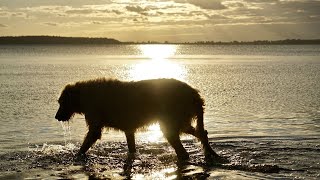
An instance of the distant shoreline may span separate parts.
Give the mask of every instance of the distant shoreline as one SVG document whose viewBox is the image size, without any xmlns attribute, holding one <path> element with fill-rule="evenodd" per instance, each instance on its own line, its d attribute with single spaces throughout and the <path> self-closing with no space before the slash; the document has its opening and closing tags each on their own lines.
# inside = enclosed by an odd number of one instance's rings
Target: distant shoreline
<svg viewBox="0 0 320 180">
<path fill-rule="evenodd" d="M 112 45 L 129 44 L 127 45 L 134 44 L 178 44 L 201 45 L 320 45 L 320 39 L 295 39 L 275 40 L 271 41 L 267 40 L 247 41 L 231 41 L 227 42 L 215 41 L 209 41 L 187 42 L 180 43 L 174 42 L 167 42 L 169 41 L 161 42 L 154 41 L 138 42 L 122 42 L 118 40 L 110 38 L 82 37 L 72 37 L 50 36 L 0 36 L 0 45 L 89 45 Z"/>
</svg>

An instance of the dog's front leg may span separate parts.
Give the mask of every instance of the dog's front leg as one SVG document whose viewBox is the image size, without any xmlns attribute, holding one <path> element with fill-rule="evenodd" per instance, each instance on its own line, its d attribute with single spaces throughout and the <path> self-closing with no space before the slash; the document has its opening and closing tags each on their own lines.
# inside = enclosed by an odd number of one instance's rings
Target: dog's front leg
<svg viewBox="0 0 320 180">
<path fill-rule="evenodd" d="M 126 131 L 125 133 L 127 141 L 129 152 L 130 153 L 135 153 L 136 151 L 135 143 L 135 139 L 134 132 L 132 132 Z"/>
<path fill-rule="evenodd" d="M 78 154 L 82 155 L 86 153 L 89 148 L 98 140 L 96 139 L 100 139 L 101 137 L 101 128 L 90 128 L 89 126 L 89 130 L 81 147 Z"/>
</svg>

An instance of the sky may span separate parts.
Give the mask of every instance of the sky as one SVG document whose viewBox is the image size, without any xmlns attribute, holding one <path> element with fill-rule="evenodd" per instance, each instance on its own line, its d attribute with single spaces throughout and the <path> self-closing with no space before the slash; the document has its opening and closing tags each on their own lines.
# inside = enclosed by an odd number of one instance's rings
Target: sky
<svg viewBox="0 0 320 180">
<path fill-rule="evenodd" d="M 0 0 L 0 36 L 41 35 L 70 36 L 101 37 L 115 38 L 121 41 L 157 41 L 162 42 L 166 41 L 173 42 L 216 41 L 242 41 L 265 40 L 296 39 L 320 39 L 320 0 L 138 0 L 48 0 Z"/>
</svg>

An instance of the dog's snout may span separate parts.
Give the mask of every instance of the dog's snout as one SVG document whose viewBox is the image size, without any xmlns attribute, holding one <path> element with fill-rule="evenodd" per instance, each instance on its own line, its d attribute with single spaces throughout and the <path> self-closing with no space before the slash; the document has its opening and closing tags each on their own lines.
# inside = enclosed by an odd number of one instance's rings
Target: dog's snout
<svg viewBox="0 0 320 180">
<path fill-rule="evenodd" d="M 61 105 L 57 112 L 55 116 L 55 120 L 56 119 L 59 121 L 67 121 L 72 117 L 73 113 L 72 111 L 67 111 L 67 110 L 66 108 L 62 108 Z"/>
<path fill-rule="evenodd" d="M 55 119 L 59 119 L 61 109 L 60 106 L 57 112 L 56 111 Z"/>
<path fill-rule="evenodd" d="M 61 121 L 62 118 L 61 117 L 58 113 L 55 115 L 55 119 L 58 119 L 56 120 Z"/>
<path fill-rule="evenodd" d="M 55 119 L 59 120 L 59 117 L 57 113 L 55 116 Z"/>
<path fill-rule="evenodd" d="M 61 108 L 60 106 L 55 116 L 55 119 L 59 120 L 57 121 L 62 121 L 63 119 L 63 117 L 61 116 L 63 116 L 61 112 L 62 111 Z"/>
</svg>

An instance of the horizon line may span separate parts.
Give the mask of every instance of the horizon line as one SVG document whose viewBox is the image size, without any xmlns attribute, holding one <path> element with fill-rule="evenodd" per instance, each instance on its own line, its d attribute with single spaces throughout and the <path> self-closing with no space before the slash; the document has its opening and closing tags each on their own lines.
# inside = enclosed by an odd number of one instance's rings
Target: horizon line
<svg viewBox="0 0 320 180">
<path fill-rule="evenodd" d="M 239 40 L 223 41 L 208 40 L 206 41 L 202 40 L 196 41 L 175 42 L 171 42 L 167 40 L 162 42 L 158 41 L 151 40 L 139 41 L 121 41 L 114 38 L 106 37 L 93 37 L 71 36 L 45 35 L 20 35 L 14 36 L 0 36 L 0 39 L 10 41 L 12 42 L 8 42 L 0 41 L 0 44 L 41 44 L 40 39 L 29 39 L 32 38 L 50 38 L 48 39 L 42 39 L 42 43 L 43 42 L 47 44 L 52 44 L 56 43 L 59 44 L 64 42 L 48 42 L 53 39 L 76 40 L 72 42 L 70 41 L 64 43 L 91 44 L 296 44 L 302 44 L 307 43 L 316 44 L 320 44 L 320 39 L 302 39 L 298 38 L 290 39 L 266 40 L 262 40 L 240 41 Z M 11 41 L 13 40 L 22 39 L 24 38 L 28 38 L 23 40 L 30 42 L 23 42 Z M 92 40 L 89 42 L 80 42 L 80 40 Z M 108 40 L 106 41 L 100 41 L 102 40 Z"/>
</svg>

